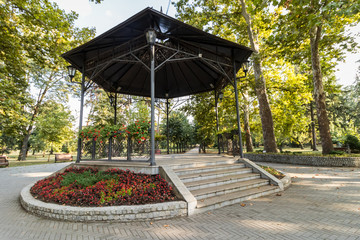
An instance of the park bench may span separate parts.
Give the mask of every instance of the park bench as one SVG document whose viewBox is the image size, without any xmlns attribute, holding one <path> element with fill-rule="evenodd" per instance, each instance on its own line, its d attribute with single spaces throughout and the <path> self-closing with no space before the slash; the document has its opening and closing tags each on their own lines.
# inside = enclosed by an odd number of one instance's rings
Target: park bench
<svg viewBox="0 0 360 240">
<path fill-rule="evenodd" d="M 71 154 L 55 154 L 55 163 L 57 162 L 72 161 L 73 161 L 73 158 Z"/>
<path fill-rule="evenodd" d="M 348 148 L 346 147 L 334 147 L 334 151 L 342 151 L 347 152 L 348 150 Z"/>
<path fill-rule="evenodd" d="M 0 167 L 5 167 L 9 166 L 9 163 L 6 156 L 2 155 L 0 155 Z"/>
</svg>

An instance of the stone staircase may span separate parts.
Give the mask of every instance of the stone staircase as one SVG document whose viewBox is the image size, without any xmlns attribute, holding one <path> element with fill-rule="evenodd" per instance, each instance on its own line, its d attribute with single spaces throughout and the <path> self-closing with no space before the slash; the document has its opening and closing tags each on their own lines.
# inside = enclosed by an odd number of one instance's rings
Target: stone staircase
<svg viewBox="0 0 360 240">
<path fill-rule="evenodd" d="M 253 168 L 246 167 L 244 163 L 237 163 L 233 160 L 227 160 L 229 161 L 210 162 L 199 166 L 193 165 L 177 166 L 173 170 L 191 193 L 197 199 L 197 204 L 194 213 L 198 213 L 237 203 L 247 200 L 274 193 L 280 191 L 280 188 L 271 184 L 268 178 L 262 178 L 260 173 L 255 173 Z"/>
</svg>

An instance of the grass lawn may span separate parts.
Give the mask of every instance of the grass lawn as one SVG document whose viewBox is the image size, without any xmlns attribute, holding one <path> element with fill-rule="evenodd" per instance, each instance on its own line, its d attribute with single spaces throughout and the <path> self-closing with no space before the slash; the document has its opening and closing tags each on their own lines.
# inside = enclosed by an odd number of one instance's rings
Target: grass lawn
<svg viewBox="0 0 360 240">
<path fill-rule="evenodd" d="M 45 164 L 55 163 L 55 153 L 52 155 L 47 154 L 43 155 L 42 153 L 37 153 L 33 155 L 32 154 L 28 154 L 28 156 L 26 160 L 24 161 L 18 161 L 17 159 L 18 155 L 18 151 L 14 151 L 7 155 L 9 163 L 9 167 L 28 166 L 32 165 Z M 72 153 L 73 157 L 73 159 L 76 159 L 76 153 Z"/>
</svg>

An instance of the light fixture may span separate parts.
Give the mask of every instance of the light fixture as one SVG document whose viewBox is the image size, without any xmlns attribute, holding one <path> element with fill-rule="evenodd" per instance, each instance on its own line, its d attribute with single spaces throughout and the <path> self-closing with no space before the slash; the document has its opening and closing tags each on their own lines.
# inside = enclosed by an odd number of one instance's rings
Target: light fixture
<svg viewBox="0 0 360 240">
<path fill-rule="evenodd" d="M 145 32 L 146 38 L 148 43 L 152 45 L 155 44 L 156 38 L 156 33 L 154 29 L 148 29 L 146 33 Z"/>
<path fill-rule="evenodd" d="M 118 87 L 117 87 L 116 91 L 119 91 L 123 88 L 120 86 Z"/>
<path fill-rule="evenodd" d="M 169 96 L 169 94 L 167 93 L 165 93 L 165 97 L 168 98 Z"/>
<path fill-rule="evenodd" d="M 211 83 L 209 84 L 211 88 L 214 88 L 214 85 Z"/>
<path fill-rule="evenodd" d="M 70 78 L 70 80 L 71 82 L 74 77 L 76 73 L 76 68 L 74 66 L 70 65 L 71 66 L 67 66 L 68 71 L 68 75 Z"/>
<path fill-rule="evenodd" d="M 202 58 L 202 53 L 199 53 L 198 56 L 200 58 Z"/>
<path fill-rule="evenodd" d="M 246 74 L 248 71 L 249 66 L 249 62 L 247 61 L 242 63 L 243 72 Z"/>
</svg>

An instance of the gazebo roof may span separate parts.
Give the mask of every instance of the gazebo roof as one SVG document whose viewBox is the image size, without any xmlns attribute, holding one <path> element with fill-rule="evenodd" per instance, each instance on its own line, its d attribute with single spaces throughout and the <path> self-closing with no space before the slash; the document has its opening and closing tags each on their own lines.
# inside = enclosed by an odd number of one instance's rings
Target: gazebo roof
<svg viewBox="0 0 360 240">
<path fill-rule="evenodd" d="M 155 98 L 171 98 L 189 95 L 224 87 L 232 77 L 234 61 L 237 73 L 243 62 L 246 62 L 253 51 L 249 48 L 215 36 L 172 18 L 151 8 L 146 8 L 130 18 L 90 41 L 62 55 L 70 63 L 89 78 L 107 91 L 140 96 L 150 96 L 150 55 L 149 46 L 146 40 L 145 33 L 150 28 L 154 29 L 157 34 L 155 65 Z"/>
</svg>

